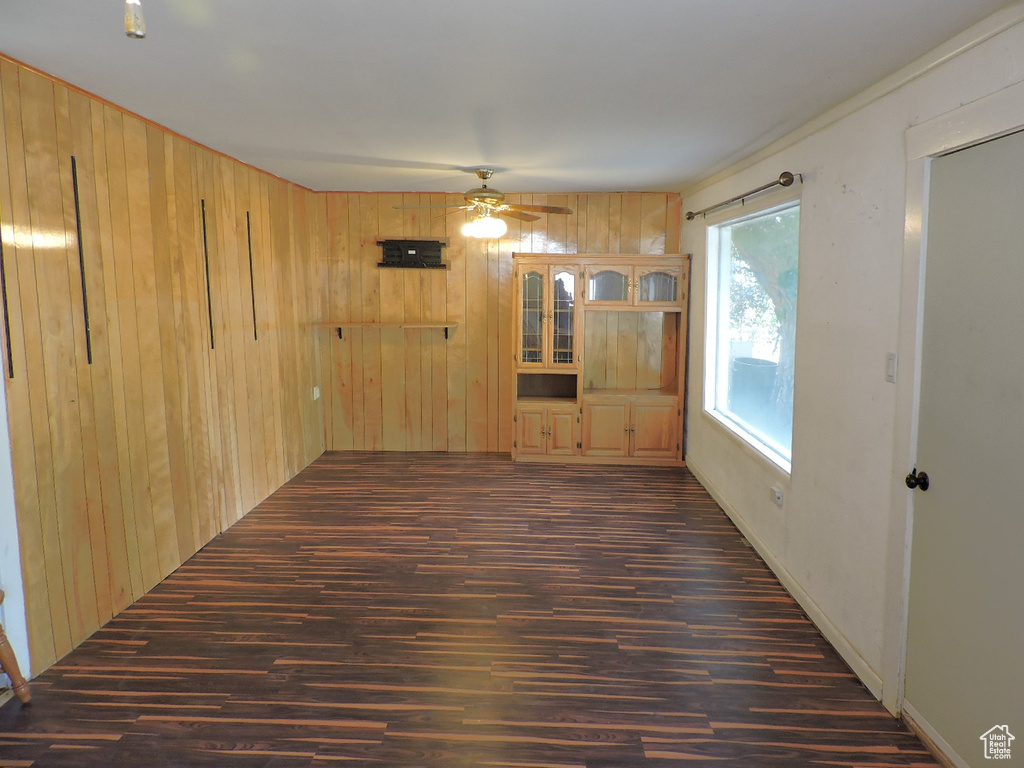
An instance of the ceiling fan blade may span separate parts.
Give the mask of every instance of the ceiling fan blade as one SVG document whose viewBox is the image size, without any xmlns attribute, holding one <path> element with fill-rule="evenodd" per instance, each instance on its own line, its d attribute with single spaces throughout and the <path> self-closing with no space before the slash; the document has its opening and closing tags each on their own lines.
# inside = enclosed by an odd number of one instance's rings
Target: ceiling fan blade
<svg viewBox="0 0 1024 768">
<path fill-rule="evenodd" d="M 540 213 L 566 214 L 566 215 L 574 213 L 571 208 L 559 206 L 521 204 L 507 204 L 509 209 L 513 210 Z"/>
<path fill-rule="evenodd" d="M 498 215 L 526 222 L 530 222 L 540 220 L 539 216 L 529 213 L 514 210 L 510 209 L 498 211 Z"/>
<path fill-rule="evenodd" d="M 392 207 L 399 210 L 406 209 L 417 209 L 440 208 L 446 208 L 465 209 L 471 207 L 470 206 L 455 204 L 421 204 L 417 205 L 396 205 Z"/>
</svg>

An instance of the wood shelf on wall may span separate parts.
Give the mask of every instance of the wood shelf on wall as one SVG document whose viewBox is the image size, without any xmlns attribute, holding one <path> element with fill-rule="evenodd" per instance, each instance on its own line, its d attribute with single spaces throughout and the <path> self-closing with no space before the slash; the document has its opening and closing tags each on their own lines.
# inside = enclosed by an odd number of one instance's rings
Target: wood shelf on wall
<svg viewBox="0 0 1024 768">
<path fill-rule="evenodd" d="M 443 322 L 433 323 L 403 322 L 356 322 L 346 321 L 342 322 L 334 321 L 325 321 L 318 323 L 319 326 L 333 328 L 337 330 L 339 338 L 342 338 L 342 330 L 346 328 L 387 328 L 410 329 L 429 329 L 433 328 L 444 329 L 444 337 L 449 339 L 449 331 L 458 328 L 458 323 L 447 323 Z"/>
</svg>

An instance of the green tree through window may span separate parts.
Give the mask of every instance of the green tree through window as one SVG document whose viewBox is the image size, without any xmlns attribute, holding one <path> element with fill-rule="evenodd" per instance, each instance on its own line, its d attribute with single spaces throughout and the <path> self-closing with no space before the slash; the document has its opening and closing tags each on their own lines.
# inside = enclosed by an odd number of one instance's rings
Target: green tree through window
<svg viewBox="0 0 1024 768">
<path fill-rule="evenodd" d="M 789 460 L 791 456 L 798 262 L 799 206 L 791 206 L 712 227 L 712 242 L 717 243 L 718 275 L 718 318 L 709 318 L 709 350 L 715 350 L 715 400 L 710 409 Z"/>
</svg>

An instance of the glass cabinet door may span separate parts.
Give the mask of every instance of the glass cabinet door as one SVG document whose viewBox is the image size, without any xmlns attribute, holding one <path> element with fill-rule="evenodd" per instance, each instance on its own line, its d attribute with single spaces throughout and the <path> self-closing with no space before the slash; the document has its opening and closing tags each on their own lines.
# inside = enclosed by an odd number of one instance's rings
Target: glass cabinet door
<svg viewBox="0 0 1024 768">
<path fill-rule="evenodd" d="M 588 303 L 627 303 L 630 299 L 630 276 L 628 268 L 602 268 L 596 267 L 586 269 L 587 291 L 586 296 Z"/>
<path fill-rule="evenodd" d="M 525 271 L 522 277 L 521 293 L 522 301 L 521 314 L 522 318 L 520 362 L 539 364 L 543 363 L 543 323 L 545 307 L 544 285 L 546 276 L 538 271 Z"/>
<path fill-rule="evenodd" d="M 551 364 L 556 365 L 570 365 L 574 363 L 575 347 L 575 309 L 576 297 L 575 274 L 572 270 L 553 267 L 552 324 L 551 330 L 552 338 L 552 355 Z"/>
<path fill-rule="evenodd" d="M 678 304 L 680 300 L 680 275 L 678 270 L 671 269 L 655 268 L 648 270 L 638 269 L 636 304 Z"/>
</svg>

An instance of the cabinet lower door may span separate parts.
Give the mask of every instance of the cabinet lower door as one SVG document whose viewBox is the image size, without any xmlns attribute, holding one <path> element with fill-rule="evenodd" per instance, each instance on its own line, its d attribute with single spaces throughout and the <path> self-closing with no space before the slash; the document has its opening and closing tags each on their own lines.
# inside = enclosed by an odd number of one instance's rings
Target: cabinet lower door
<svg viewBox="0 0 1024 768">
<path fill-rule="evenodd" d="M 633 407 L 632 422 L 633 448 L 632 455 L 636 457 L 659 458 L 675 458 L 679 441 L 677 426 L 677 405 L 634 403 Z"/>
<path fill-rule="evenodd" d="M 629 447 L 629 405 L 626 401 L 616 403 L 585 403 L 582 408 L 582 454 L 586 456 L 627 456 Z"/>
<path fill-rule="evenodd" d="M 545 419 L 545 409 L 541 407 L 531 408 L 522 407 L 518 410 L 517 421 L 517 441 L 519 454 L 545 454 L 547 441 Z"/>
<path fill-rule="evenodd" d="M 576 446 L 577 441 L 575 429 L 577 413 L 576 408 L 562 410 L 552 409 L 548 411 L 548 454 L 553 455 L 576 455 L 577 451 Z"/>
</svg>

